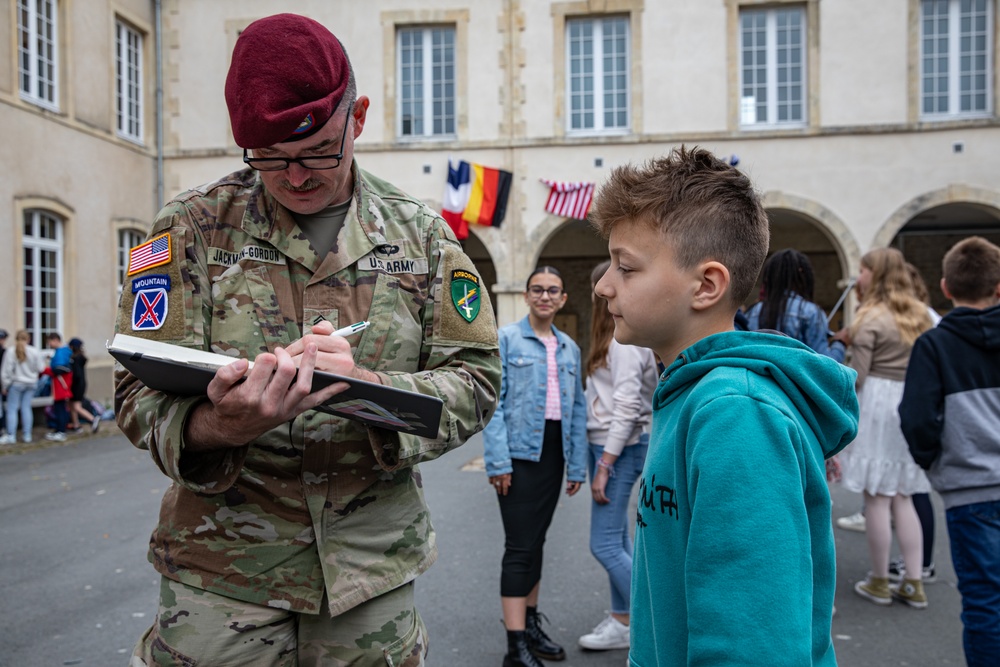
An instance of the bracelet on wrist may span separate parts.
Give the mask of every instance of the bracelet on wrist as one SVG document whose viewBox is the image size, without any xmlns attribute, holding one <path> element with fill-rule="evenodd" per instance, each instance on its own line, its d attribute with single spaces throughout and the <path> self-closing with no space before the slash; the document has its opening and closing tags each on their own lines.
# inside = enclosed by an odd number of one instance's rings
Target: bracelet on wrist
<svg viewBox="0 0 1000 667">
<path fill-rule="evenodd" d="M 614 464 L 610 463 L 599 457 L 597 460 L 596 464 L 598 467 L 606 469 L 608 472 L 609 476 L 614 476 Z"/>
</svg>

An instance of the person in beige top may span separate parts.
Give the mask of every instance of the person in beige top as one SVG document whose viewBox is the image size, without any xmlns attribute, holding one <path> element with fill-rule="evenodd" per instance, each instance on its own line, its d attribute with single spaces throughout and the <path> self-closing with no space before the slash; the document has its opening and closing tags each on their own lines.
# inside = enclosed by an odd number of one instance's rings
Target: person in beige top
<svg viewBox="0 0 1000 667">
<path fill-rule="evenodd" d="M 862 257 L 857 287 L 861 295 L 861 304 L 851 328 L 847 362 L 858 374 L 856 384 L 860 409 L 858 436 L 840 455 L 843 485 L 851 491 L 864 493 L 867 534 L 872 572 L 855 586 L 855 593 L 876 604 L 889 606 L 894 598 L 914 608 L 925 608 L 927 603 L 920 580 L 890 588 L 888 574 L 893 521 L 908 573 L 921 573 L 922 539 L 920 524 L 912 502 L 912 494 L 929 492 L 929 482 L 910 454 L 902 434 L 897 409 L 901 399 L 906 370 L 913 343 L 920 334 L 933 327 L 926 306 L 915 298 L 902 253 L 895 249 L 885 248 L 871 251 Z"/>
</svg>

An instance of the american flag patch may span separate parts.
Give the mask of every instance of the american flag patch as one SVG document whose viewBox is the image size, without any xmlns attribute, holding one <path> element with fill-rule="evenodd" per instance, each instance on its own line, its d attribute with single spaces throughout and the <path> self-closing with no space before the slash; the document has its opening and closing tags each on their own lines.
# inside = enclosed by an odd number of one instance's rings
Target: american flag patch
<svg viewBox="0 0 1000 667">
<path fill-rule="evenodd" d="M 130 276 L 144 270 L 171 262 L 171 247 L 169 233 L 165 233 L 130 250 L 127 275 Z"/>
</svg>

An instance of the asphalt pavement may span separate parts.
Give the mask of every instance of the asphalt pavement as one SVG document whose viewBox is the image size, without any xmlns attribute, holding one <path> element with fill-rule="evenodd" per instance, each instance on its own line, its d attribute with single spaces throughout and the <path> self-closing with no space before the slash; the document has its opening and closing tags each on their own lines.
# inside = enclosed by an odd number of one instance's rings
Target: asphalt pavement
<svg viewBox="0 0 1000 667">
<path fill-rule="evenodd" d="M 98 436 L 79 436 L 62 445 L 0 451 L 0 660 L 2 667 L 81 665 L 99 667 L 126 666 L 133 643 L 155 617 L 158 577 L 146 559 L 149 534 L 156 521 L 160 499 L 168 484 L 146 453 L 135 449 L 109 423 Z M 499 603 L 499 571 L 503 539 L 497 500 L 481 469 L 482 439 L 477 438 L 439 460 L 422 465 L 426 494 L 438 535 L 439 561 L 417 581 L 417 604 L 430 633 L 430 667 L 500 666 L 506 648 Z M 939 582 L 927 586 L 930 608 L 921 612 L 901 605 L 879 608 L 853 594 L 850 587 L 868 571 L 865 534 L 835 530 L 838 554 L 837 611 L 832 630 L 839 664 L 847 667 L 964 665 L 961 647 L 960 605 L 939 498 L 933 497 L 938 521 L 935 549 Z M 607 577 L 588 551 L 590 496 L 583 492 L 561 500 L 548 535 L 539 610 L 550 619 L 549 634 L 568 648 L 565 666 L 623 666 L 626 651 L 585 652 L 575 642 L 606 615 L 608 607 Z M 834 486 L 835 517 L 857 510 L 860 499 Z"/>
</svg>

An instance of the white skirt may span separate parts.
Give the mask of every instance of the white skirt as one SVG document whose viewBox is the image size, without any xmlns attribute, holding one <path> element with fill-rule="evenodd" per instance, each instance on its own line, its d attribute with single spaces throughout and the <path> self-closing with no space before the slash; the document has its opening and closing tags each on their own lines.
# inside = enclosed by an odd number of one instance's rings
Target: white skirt
<svg viewBox="0 0 1000 667">
<path fill-rule="evenodd" d="M 864 491 L 872 495 L 892 496 L 897 494 L 910 495 L 929 492 L 931 487 L 925 473 L 913 460 L 901 430 L 898 408 L 902 396 L 904 382 L 868 375 L 858 395 L 860 412 L 857 438 L 838 455 L 842 466 L 842 485 L 855 493 Z"/>
</svg>

